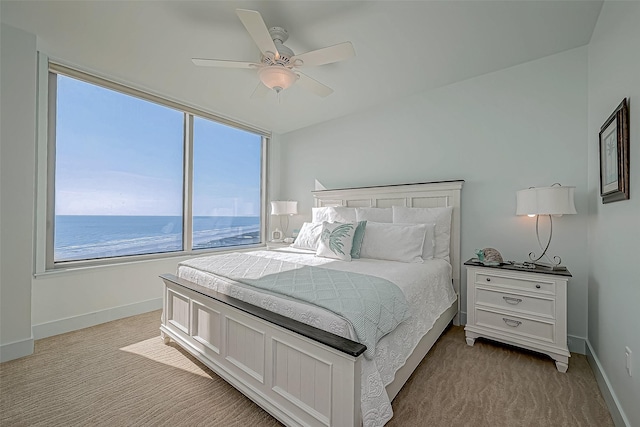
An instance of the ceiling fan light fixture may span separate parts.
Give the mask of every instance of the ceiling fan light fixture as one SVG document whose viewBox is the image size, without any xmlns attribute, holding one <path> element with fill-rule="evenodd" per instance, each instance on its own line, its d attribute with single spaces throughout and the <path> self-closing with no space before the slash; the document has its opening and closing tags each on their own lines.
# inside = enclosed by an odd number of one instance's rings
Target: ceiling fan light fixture
<svg viewBox="0 0 640 427">
<path fill-rule="evenodd" d="M 262 83 L 270 89 L 273 89 L 277 92 L 288 88 L 294 84 L 297 79 L 297 75 L 293 71 L 288 68 L 280 66 L 267 66 L 258 70 L 259 77 Z"/>
</svg>

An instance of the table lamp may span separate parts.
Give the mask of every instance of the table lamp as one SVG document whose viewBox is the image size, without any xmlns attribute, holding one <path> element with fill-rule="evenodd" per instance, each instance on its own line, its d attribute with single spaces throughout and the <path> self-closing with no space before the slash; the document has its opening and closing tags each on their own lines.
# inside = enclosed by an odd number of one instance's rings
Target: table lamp
<svg viewBox="0 0 640 427">
<path fill-rule="evenodd" d="M 567 186 L 561 186 L 558 182 L 549 187 L 534 187 L 523 190 L 517 191 L 516 195 L 517 199 L 516 215 L 527 215 L 531 217 L 536 216 L 536 236 L 542 252 L 540 256 L 536 256 L 534 252 L 529 252 L 530 264 L 535 266 L 547 268 L 554 270 L 566 270 L 566 267 L 561 265 L 561 258 L 555 255 L 552 260 L 546 255 L 552 238 L 553 226 L 552 216 L 561 216 L 567 214 L 577 214 L 574 202 L 574 195 L 575 187 Z M 544 215 L 548 217 L 550 226 L 548 239 L 546 244 L 543 248 L 539 233 L 539 218 Z M 548 262 L 539 262 L 544 257 Z"/>
<path fill-rule="evenodd" d="M 280 217 L 280 227 L 284 229 L 284 232 L 276 227 L 271 234 L 271 242 L 283 242 L 286 236 L 289 223 L 289 216 L 298 213 L 297 207 L 298 203 L 297 201 L 271 201 L 271 215 L 276 215 Z M 283 216 L 285 219 L 285 224 L 283 228 Z"/>
</svg>

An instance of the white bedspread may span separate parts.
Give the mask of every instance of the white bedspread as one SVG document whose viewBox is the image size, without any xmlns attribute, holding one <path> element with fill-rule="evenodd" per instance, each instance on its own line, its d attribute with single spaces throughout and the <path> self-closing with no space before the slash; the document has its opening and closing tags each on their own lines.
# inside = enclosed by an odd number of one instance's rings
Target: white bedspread
<svg viewBox="0 0 640 427">
<path fill-rule="evenodd" d="M 230 252 L 213 256 L 185 261 L 179 264 L 191 267 L 244 284 L 252 286 L 261 292 L 269 292 L 277 296 L 284 296 L 323 308 L 348 321 L 350 326 L 355 332 L 358 341 L 367 347 L 364 356 L 369 359 L 374 358 L 376 343 L 395 328 L 408 317 L 408 306 L 405 295 L 399 287 L 390 281 L 376 276 L 315 266 L 310 266 L 252 254 L 248 252 Z"/>
<path fill-rule="evenodd" d="M 420 340 L 433 326 L 438 317 L 455 301 L 456 296 L 451 283 L 451 267 L 448 262 L 439 259 L 427 261 L 422 264 L 366 259 L 361 259 L 348 262 L 316 257 L 313 252 L 289 248 L 273 251 L 254 251 L 250 254 L 289 262 L 378 276 L 395 283 L 404 293 L 409 304 L 409 318 L 378 342 L 373 360 L 362 358 L 362 388 L 361 392 L 363 423 L 365 427 L 382 426 L 392 417 L 393 413 L 385 388 L 394 378 L 396 371 L 401 368 Z M 350 339 L 356 336 L 348 321 L 333 313 L 321 308 L 283 296 L 266 293 L 250 286 L 204 272 L 185 264 L 180 264 L 177 273 L 179 277 L 302 322 Z"/>
</svg>

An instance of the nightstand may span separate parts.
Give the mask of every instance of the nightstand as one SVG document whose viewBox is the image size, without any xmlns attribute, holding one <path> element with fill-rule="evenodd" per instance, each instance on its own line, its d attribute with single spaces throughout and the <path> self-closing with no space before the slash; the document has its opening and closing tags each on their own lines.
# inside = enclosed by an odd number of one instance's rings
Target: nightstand
<svg viewBox="0 0 640 427">
<path fill-rule="evenodd" d="M 567 283 L 571 275 L 568 271 L 555 271 L 539 268 L 532 269 L 516 267 L 512 265 L 488 266 L 470 260 L 464 263 L 467 267 L 467 322 L 465 330 L 467 344 L 473 346 L 476 338 L 482 337 L 549 355 L 555 361 L 558 371 L 567 372 L 569 354 L 567 344 L 566 308 L 567 302 Z"/>
</svg>

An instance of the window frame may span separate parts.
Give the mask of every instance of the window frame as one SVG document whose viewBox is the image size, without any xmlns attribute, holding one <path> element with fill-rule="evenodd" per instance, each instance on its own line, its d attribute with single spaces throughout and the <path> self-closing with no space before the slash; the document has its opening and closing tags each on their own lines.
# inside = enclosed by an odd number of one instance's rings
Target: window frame
<svg viewBox="0 0 640 427">
<path fill-rule="evenodd" d="M 268 149 L 271 132 L 228 119 L 170 99 L 117 82 L 111 79 L 84 72 L 49 59 L 46 55 L 38 53 L 38 117 L 37 138 L 38 142 L 37 159 L 37 178 L 35 240 L 35 274 L 85 267 L 118 264 L 156 259 L 191 256 L 197 254 L 263 247 L 267 240 L 268 213 L 266 204 L 268 156 Z M 181 251 L 99 258 L 84 260 L 54 261 L 55 187 L 56 145 L 56 112 L 57 74 L 73 78 L 98 86 L 177 110 L 183 113 L 183 191 L 182 210 L 183 220 L 182 239 L 183 247 Z M 195 116 L 261 136 L 260 187 L 260 242 L 255 244 L 202 249 L 192 249 L 193 205 L 193 124 Z"/>
</svg>

